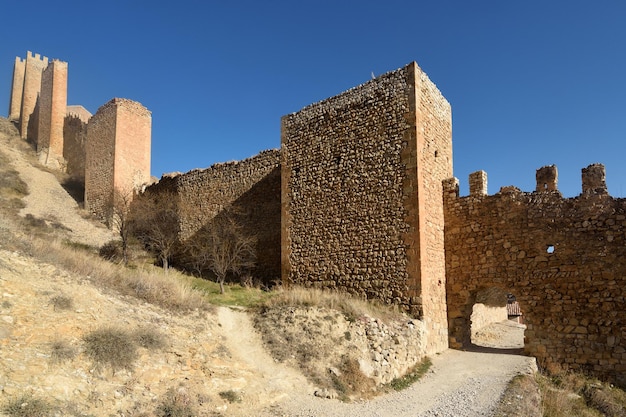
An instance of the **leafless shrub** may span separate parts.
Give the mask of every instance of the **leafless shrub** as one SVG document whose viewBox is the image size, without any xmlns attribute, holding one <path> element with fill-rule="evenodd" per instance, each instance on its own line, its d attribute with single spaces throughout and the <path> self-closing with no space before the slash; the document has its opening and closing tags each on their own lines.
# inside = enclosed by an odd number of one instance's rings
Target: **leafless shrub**
<svg viewBox="0 0 626 417">
<path fill-rule="evenodd" d="M 50 345 L 51 354 L 51 358 L 52 362 L 56 363 L 60 363 L 69 360 L 73 359 L 76 355 L 76 350 L 67 342 L 63 340 L 54 340 Z"/>
<path fill-rule="evenodd" d="M 132 335 L 125 330 L 113 327 L 106 327 L 91 332 L 83 337 L 85 345 L 85 352 L 94 362 L 98 366 L 108 365 L 114 372 L 120 369 L 132 369 L 134 362 L 137 358 L 136 344 Z"/>
<path fill-rule="evenodd" d="M 51 298 L 50 301 L 55 311 L 58 310 L 69 310 L 73 308 L 73 301 L 71 297 L 64 295 L 56 295 Z"/>
<path fill-rule="evenodd" d="M 242 225 L 238 223 L 231 209 L 226 209 L 216 217 L 207 225 L 197 233 L 191 241 L 187 243 L 187 251 L 192 263 L 197 271 L 211 270 L 220 286 L 220 292 L 224 294 L 224 283 L 228 274 L 232 274 L 238 276 L 255 265 L 256 257 L 256 238 L 246 234 Z"/>
</svg>

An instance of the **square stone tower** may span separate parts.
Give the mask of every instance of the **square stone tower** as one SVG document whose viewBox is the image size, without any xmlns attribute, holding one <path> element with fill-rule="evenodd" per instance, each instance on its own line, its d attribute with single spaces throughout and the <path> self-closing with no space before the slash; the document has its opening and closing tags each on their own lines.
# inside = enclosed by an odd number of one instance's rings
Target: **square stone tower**
<svg viewBox="0 0 626 417">
<path fill-rule="evenodd" d="M 423 318 L 428 330 L 427 351 L 432 354 L 448 347 L 448 334 L 445 283 L 444 222 L 442 181 L 452 175 L 451 106 L 423 71 L 414 63 L 383 75 L 339 95 L 309 106 L 282 118 L 281 138 L 282 146 L 282 283 L 331 288 L 340 288 L 358 295 L 400 305 Z"/>
<path fill-rule="evenodd" d="M 139 188 L 150 181 L 151 123 L 151 113 L 141 104 L 131 100 L 119 98 L 114 98 L 99 108 L 95 115 L 90 118 L 87 128 L 85 175 L 85 208 L 103 220 L 107 220 L 115 188 L 123 193 L 129 193 Z"/>
</svg>

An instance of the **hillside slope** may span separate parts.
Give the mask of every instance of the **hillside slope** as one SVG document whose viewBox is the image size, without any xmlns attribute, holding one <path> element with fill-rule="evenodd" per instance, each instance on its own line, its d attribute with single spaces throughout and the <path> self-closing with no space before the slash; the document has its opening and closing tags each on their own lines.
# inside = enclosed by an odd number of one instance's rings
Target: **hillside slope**
<svg viewBox="0 0 626 417">
<path fill-rule="evenodd" d="M 197 308 L 186 311 L 172 311 L 99 284 L 98 268 L 84 275 L 69 272 L 53 263 L 41 261 L 37 251 L 46 251 L 46 243 L 31 244 L 23 223 L 3 213 L 0 217 L 0 229 L 7 238 L 0 242 L 0 415 L 140 416 L 345 416 L 488 415 L 495 406 L 508 381 L 516 374 L 532 368 L 532 360 L 518 355 L 449 351 L 434 357 L 432 371 L 424 379 L 405 391 L 383 395 L 371 401 L 349 404 L 313 396 L 316 389 L 299 371 L 277 362 L 268 355 L 247 313 L 226 308 Z M 85 218 L 76 203 L 50 172 L 40 169 L 6 120 L 0 119 L 0 161 L 10 161 L 11 166 L 28 185 L 29 191 L 19 215 L 43 221 L 63 239 L 96 247 L 114 237 L 108 230 Z M 143 283 L 132 288 L 138 293 L 146 289 Z M 35 414 L 36 409 L 47 410 L 47 414 Z M 297 337 L 304 339 L 312 336 L 304 333 Z M 10 239 L 23 243 L 10 245 Z"/>
</svg>

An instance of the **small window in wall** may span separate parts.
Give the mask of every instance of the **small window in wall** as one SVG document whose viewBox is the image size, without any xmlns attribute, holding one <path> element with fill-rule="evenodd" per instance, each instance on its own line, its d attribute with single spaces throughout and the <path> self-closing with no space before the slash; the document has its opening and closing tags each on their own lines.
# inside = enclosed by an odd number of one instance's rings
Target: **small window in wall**
<svg viewBox="0 0 626 417">
<path fill-rule="evenodd" d="M 550 254 L 554 253 L 555 248 L 554 245 L 548 245 L 546 251 L 549 255 Z"/>
</svg>

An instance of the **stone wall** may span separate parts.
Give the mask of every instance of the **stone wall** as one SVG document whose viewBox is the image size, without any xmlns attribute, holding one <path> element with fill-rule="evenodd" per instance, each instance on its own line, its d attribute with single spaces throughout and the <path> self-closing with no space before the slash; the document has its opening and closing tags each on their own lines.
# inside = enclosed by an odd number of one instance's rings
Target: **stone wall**
<svg viewBox="0 0 626 417">
<path fill-rule="evenodd" d="M 85 149 L 86 156 L 85 169 L 85 208 L 100 218 L 106 220 L 108 216 L 108 208 L 112 202 L 114 189 L 118 189 L 122 193 L 131 193 L 150 181 L 150 162 L 151 116 L 149 111 L 139 103 L 128 99 L 114 98 L 100 108 L 89 121 L 87 128 L 87 141 Z"/>
<path fill-rule="evenodd" d="M 41 162 L 48 166 L 56 168 L 64 168 L 65 162 L 63 159 L 64 139 L 63 132 L 67 106 L 67 89 L 68 63 L 53 59 L 43 71 L 41 81 L 41 88 L 39 104 L 38 131 L 36 141 L 36 147 Z"/>
<path fill-rule="evenodd" d="M 497 288 L 516 296 L 528 326 L 525 335 L 525 349 L 528 354 L 537 357 L 539 364 L 549 369 L 559 367 L 589 371 L 624 384 L 626 372 L 626 265 L 623 254 L 626 237 L 626 199 L 616 199 L 607 194 L 603 166 L 595 164 L 583 170 L 583 192 L 577 198 L 563 198 L 556 188 L 556 167 L 541 168 L 537 176 L 537 192 L 522 192 L 514 187 L 505 187 L 495 195 L 472 194 L 462 198 L 458 196 L 458 180 L 445 180 L 445 234 L 448 314 L 451 347 L 459 348 L 469 342 L 470 315 L 478 293 L 484 289 Z"/>
<path fill-rule="evenodd" d="M 386 74 L 334 97 L 312 105 L 282 118 L 282 283 L 342 289 L 361 296 L 399 305 L 425 318 L 428 333 L 428 352 L 440 351 L 448 347 L 445 302 L 445 267 L 443 245 L 443 209 L 441 181 L 452 173 L 451 116 L 450 106 L 434 85 L 414 62 L 405 67 Z"/>
<path fill-rule="evenodd" d="M 8 118 L 11 121 L 19 122 L 20 118 L 22 102 L 22 97 L 24 84 L 25 68 L 25 61 L 18 57 L 15 58 L 13 75 Z"/>
<path fill-rule="evenodd" d="M 77 116 L 70 114 L 64 118 L 64 123 L 63 134 L 64 138 L 63 147 L 63 157 L 66 162 L 66 172 L 75 180 L 83 184 L 85 183 L 85 167 L 87 131 L 87 123 Z"/>
<path fill-rule="evenodd" d="M 210 228 L 213 221 L 227 210 L 235 216 L 238 224 L 242 225 L 246 234 L 257 238 L 257 264 L 253 271 L 254 277 L 263 280 L 267 285 L 280 278 L 280 150 L 268 150 L 246 160 L 216 164 L 206 169 L 197 169 L 184 174 L 165 175 L 158 183 L 147 187 L 146 192 L 176 192 L 180 197 L 180 239 L 184 247 L 186 241 L 197 239 L 198 232 L 205 228 Z M 186 261 L 182 258 L 176 261 L 184 265 Z"/>
<path fill-rule="evenodd" d="M 26 139 L 30 135 L 35 138 L 37 137 L 37 125 L 30 123 L 31 117 L 35 111 L 41 87 L 41 81 L 42 73 L 48 64 L 48 57 L 42 57 L 38 54 L 34 55 L 28 50 L 25 62 L 23 89 L 20 116 L 19 130 L 22 138 Z"/>
</svg>

